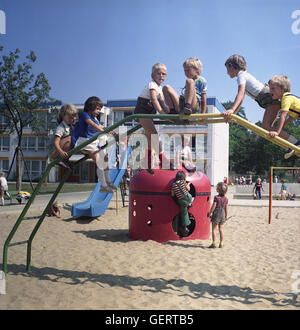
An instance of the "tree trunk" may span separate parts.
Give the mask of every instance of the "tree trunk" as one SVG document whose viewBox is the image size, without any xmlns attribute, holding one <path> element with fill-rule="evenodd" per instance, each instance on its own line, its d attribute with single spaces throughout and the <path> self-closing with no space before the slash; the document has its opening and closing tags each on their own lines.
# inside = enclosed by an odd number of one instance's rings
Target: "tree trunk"
<svg viewBox="0 0 300 330">
<path fill-rule="evenodd" d="M 18 147 L 17 149 L 16 162 L 16 177 L 17 175 L 16 182 L 16 190 L 18 191 L 22 190 L 22 182 L 23 168 L 23 164 L 21 151 Z"/>
</svg>

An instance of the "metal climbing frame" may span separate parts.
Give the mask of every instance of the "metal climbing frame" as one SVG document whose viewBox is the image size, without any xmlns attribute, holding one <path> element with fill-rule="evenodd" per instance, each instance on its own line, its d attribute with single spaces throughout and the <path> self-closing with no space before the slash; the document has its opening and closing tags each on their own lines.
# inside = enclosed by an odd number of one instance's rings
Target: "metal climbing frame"
<svg viewBox="0 0 300 330">
<path fill-rule="evenodd" d="M 26 267 L 27 271 L 30 271 L 32 242 L 38 230 L 45 218 L 47 213 L 64 184 L 72 172 L 72 169 L 68 169 L 62 179 L 59 185 L 49 201 L 40 218 L 36 224 L 28 240 L 24 241 L 16 242 L 11 243 L 13 237 L 24 218 L 27 212 L 34 200 L 51 169 L 61 161 L 61 158 L 57 158 L 48 165 L 42 177 L 32 193 L 31 197 L 25 206 L 8 236 L 5 242 L 3 250 L 3 269 L 4 273 L 7 273 L 7 266 L 8 248 L 16 245 L 27 244 L 27 263 Z M 186 115 L 146 115 L 148 114 L 131 115 L 111 126 L 107 128 L 102 132 L 68 152 L 69 157 L 97 139 L 100 135 L 108 133 L 128 121 L 137 120 L 140 118 L 145 118 L 154 119 L 154 124 L 175 125 L 186 125 L 205 124 L 224 123 L 225 121 L 221 113 L 216 113 L 214 114 L 193 114 L 188 116 Z M 284 148 L 290 148 L 294 150 L 296 156 L 300 157 L 300 148 L 279 137 L 272 138 L 269 136 L 269 132 L 258 126 L 236 115 L 232 114 L 229 118 L 229 122 L 236 123 L 252 131 L 266 139 Z M 142 127 L 141 126 L 140 124 L 126 132 L 127 136 Z M 88 156 L 84 156 L 73 165 L 75 166 L 88 158 Z M 102 148 L 108 147 L 107 145 Z"/>
</svg>

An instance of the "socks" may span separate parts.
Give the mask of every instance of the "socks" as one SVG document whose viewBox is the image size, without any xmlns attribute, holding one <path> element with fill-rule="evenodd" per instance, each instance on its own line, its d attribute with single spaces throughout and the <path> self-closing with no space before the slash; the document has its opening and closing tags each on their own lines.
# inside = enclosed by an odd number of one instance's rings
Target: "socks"
<svg viewBox="0 0 300 330">
<path fill-rule="evenodd" d="M 98 181 L 100 181 L 102 187 L 107 187 L 107 185 L 105 177 L 105 171 L 103 169 L 97 168 L 96 173 L 97 173 Z"/>
<path fill-rule="evenodd" d="M 296 144 L 297 140 L 298 141 L 294 136 L 290 135 L 289 136 L 288 141 L 292 143 L 292 144 Z"/>
<path fill-rule="evenodd" d="M 104 170 L 104 172 L 106 183 L 111 183 L 111 182 L 109 174 L 109 170 Z"/>
</svg>

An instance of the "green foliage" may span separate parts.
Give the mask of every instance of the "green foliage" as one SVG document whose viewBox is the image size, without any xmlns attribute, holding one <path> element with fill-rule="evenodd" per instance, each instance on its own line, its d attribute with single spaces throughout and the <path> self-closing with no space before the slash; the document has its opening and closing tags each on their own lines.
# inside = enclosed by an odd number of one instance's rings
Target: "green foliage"
<svg viewBox="0 0 300 330">
<path fill-rule="evenodd" d="M 229 131 L 229 171 L 242 174 L 255 174 L 266 175 L 269 171 L 271 166 L 283 166 L 287 167 L 300 166 L 300 158 L 293 156 L 287 160 L 284 159 L 285 150 L 241 126 L 234 124 L 230 124 Z M 300 120 L 297 118 L 285 128 L 285 130 L 300 140 Z M 240 116 L 247 120 L 243 107 L 242 106 L 238 114 Z M 229 101 L 222 104 L 226 109 L 229 109 L 233 103 Z M 257 122 L 256 125 L 261 126 L 261 122 Z"/>
<path fill-rule="evenodd" d="M 16 133 L 18 138 L 17 145 L 15 151 L 17 166 L 17 190 L 21 190 L 22 178 L 22 161 L 23 157 L 21 151 L 21 146 L 24 127 L 29 126 L 35 133 L 48 133 L 55 125 L 55 121 L 57 109 L 49 107 L 49 103 L 54 101 L 49 95 L 51 88 L 43 72 L 35 76 L 32 72 L 32 65 L 37 59 L 35 53 L 32 51 L 22 60 L 20 56 L 20 49 L 15 50 L 7 55 L 3 54 L 0 58 L 0 116 L 4 118 L 5 125 L 1 125 L 1 132 Z M 48 112 L 41 112 L 36 110 L 41 109 L 49 109 Z M 0 45 L 0 52 L 3 52 L 3 47 Z M 8 172 L 10 173 L 12 167 L 12 163 Z"/>
<path fill-rule="evenodd" d="M 24 127 L 28 125 L 36 132 L 46 132 L 51 128 L 53 116 L 56 116 L 57 109 L 49 109 L 49 112 L 43 116 L 36 110 L 41 108 L 41 104 L 44 104 L 43 108 L 49 108 L 48 103 L 55 101 L 49 95 L 51 88 L 43 72 L 35 76 L 32 72 L 32 65 L 37 59 L 35 54 L 32 50 L 23 62 L 20 56 L 20 50 L 16 49 L 15 51 L 1 57 L 0 58 L 0 115 L 4 116 L 8 125 L 5 129 L 8 133 L 16 132 L 20 138 Z M 3 47 L 0 47 L 0 51 L 3 51 Z"/>
</svg>

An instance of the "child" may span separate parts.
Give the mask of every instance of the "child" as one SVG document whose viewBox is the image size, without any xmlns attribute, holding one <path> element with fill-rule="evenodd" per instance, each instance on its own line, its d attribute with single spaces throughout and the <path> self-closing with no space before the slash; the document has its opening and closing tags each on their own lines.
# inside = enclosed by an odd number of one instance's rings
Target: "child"
<svg viewBox="0 0 300 330">
<path fill-rule="evenodd" d="M 226 60 L 225 65 L 227 69 L 227 74 L 232 78 L 237 77 L 238 88 L 238 92 L 236 96 L 233 104 L 231 108 L 223 112 L 223 115 L 227 120 L 230 114 L 236 114 L 241 106 L 245 96 L 245 92 L 248 95 L 258 103 L 260 107 L 265 109 L 262 122 L 262 127 L 268 131 L 272 130 L 273 125 L 275 121 L 280 108 L 280 101 L 276 99 L 272 99 L 270 92 L 269 86 L 260 82 L 247 71 L 247 65 L 245 60 L 243 56 L 237 55 L 232 55 Z M 283 131 L 281 137 L 285 137 Z"/>
<path fill-rule="evenodd" d="M 64 167 L 70 166 L 70 164 L 67 160 L 68 156 L 67 152 L 71 149 L 71 127 L 76 123 L 77 115 L 77 110 L 73 104 L 67 104 L 61 107 L 59 117 L 57 121 L 59 125 L 58 125 L 54 134 L 53 144 L 54 150 L 50 147 L 50 159 L 54 159 L 61 156 L 64 160 L 62 162 L 58 163 Z"/>
<path fill-rule="evenodd" d="M 264 191 L 262 183 L 260 178 L 259 177 L 256 181 L 256 182 L 253 188 L 253 194 L 255 190 L 255 195 L 256 199 L 261 199 L 261 190 Z"/>
<path fill-rule="evenodd" d="M 282 178 L 281 183 L 281 188 L 280 192 L 281 200 L 286 200 L 287 194 L 287 186 L 284 180 Z"/>
<path fill-rule="evenodd" d="M 184 237 L 188 236 L 189 232 L 187 227 L 190 223 L 189 216 L 187 209 L 192 201 L 192 197 L 190 193 L 189 194 L 190 188 L 190 183 L 186 183 L 186 174 L 182 171 L 178 171 L 175 178 L 175 182 L 172 184 L 171 195 L 175 199 L 176 203 L 180 206 L 180 224 L 178 224 L 178 228 L 177 233 L 180 237 Z"/>
<path fill-rule="evenodd" d="M 51 206 L 51 207 L 48 213 L 48 216 L 56 216 L 57 218 L 61 218 L 61 208 L 58 202 L 56 200 Z"/>
<path fill-rule="evenodd" d="M 85 102 L 84 107 L 84 111 L 80 115 L 79 120 L 77 124 L 76 130 L 76 134 L 78 137 L 75 146 L 76 147 L 85 142 L 100 132 L 104 131 L 104 126 L 101 125 L 97 119 L 97 117 L 100 113 L 103 106 L 102 101 L 97 97 L 93 96 L 88 98 Z M 117 189 L 110 180 L 109 173 L 109 169 L 107 165 L 107 157 L 103 150 L 99 150 L 101 146 L 98 138 L 96 140 L 84 147 L 84 148 L 80 150 L 84 153 L 88 154 L 91 159 L 94 160 L 97 167 L 97 173 L 98 179 L 101 183 L 100 192 L 109 193 L 113 193 L 113 190 Z M 102 138 L 101 141 L 105 141 Z"/>
<path fill-rule="evenodd" d="M 216 248 L 217 247 L 216 242 L 216 233 L 217 227 L 219 228 L 220 238 L 219 248 L 222 248 L 224 245 L 223 225 L 227 219 L 227 210 L 228 200 L 226 196 L 225 195 L 227 191 L 228 187 L 227 186 L 224 182 L 219 182 L 216 187 L 216 191 L 218 192 L 218 196 L 214 196 L 214 200 L 212 205 L 208 216 L 211 218 L 212 226 L 212 237 L 213 243 L 208 247 L 212 248 Z"/>
<path fill-rule="evenodd" d="M 169 85 L 164 86 L 163 91 L 166 101 L 170 109 L 170 113 L 183 113 L 187 115 L 201 111 L 201 113 L 205 113 L 207 106 L 207 99 L 206 95 L 207 89 L 207 84 L 206 79 L 200 76 L 202 69 L 202 64 L 200 60 L 196 58 L 188 58 L 183 64 L 184 71 L 187 78 L 185 86 L 185 93 L 179 97 L 175 90 Z"/>
<path fill-rule="evenodd" d="M 176 166 L 177 168 L 181 168 L 183 162 L 183 165 L 188 172 L 194 172 L 196 171 L 196 167 L 193 161 L 192 156 L 192 152 L 190 146 L 189 147 L 190 141 L 190 135 L 183 135 L 181 136 L 182 140 L 182 145 L 177 147 L 176 154 Z"/>
<path fill-rule="evenodd" d="M 134 113 L 137 114 L 156 114 L 157 111 L 162 114 L 169 113 L 169 109 L 165 104 L 161 85 L 164 81 L 166 77 L 167 72 L 166 65 L 159 63 L 155 63 L 152 68 L 152 81 L 146 85 L 140 95 L 139 95 Z M 140 118 L 138 120 L 144 129 L 147 138 L 148 144 L 148 168 L 152 169 L 151 168 L 151 135 L 158 135 L 157 131 L 151 118 Z M 162 151 L 159 156 L 161 161 L 163 157 Z"/>
<path fill-rule="evenodd" d="M 290 123 L 295 118 L 300 117 L 300 98 L 290 93 L 290 82 L 287 76 L 282 75 L 278 75 L 273 77 L 269 80 L 270 92 L 273 99 L 277 98 L 281 100 L 281 113 L 279 121 L 278 120 L 277 131 L 273 130 L 269 133 L 271 137 L 280 136 L 292 143 L 296 146 L 300 146 L 300 140 L 298 140 L 293 136 L 283 131 L 282 132 L 283 127 Z M 285 160 L 289 158 L 294 154 L 294 150 L 289 148 L 284 156 Z M 290 117 L 286 120 L 287 115 Z"/>
<path fill-rule="evenodd" d="M 5 194 L 8 190 L 8 186 L 7 181 L 5 175 L 5 173 L 4 172 L 0 172 L 0 193 L 1 205 L 4 206 L 4 196 Z"/>
</svg>

